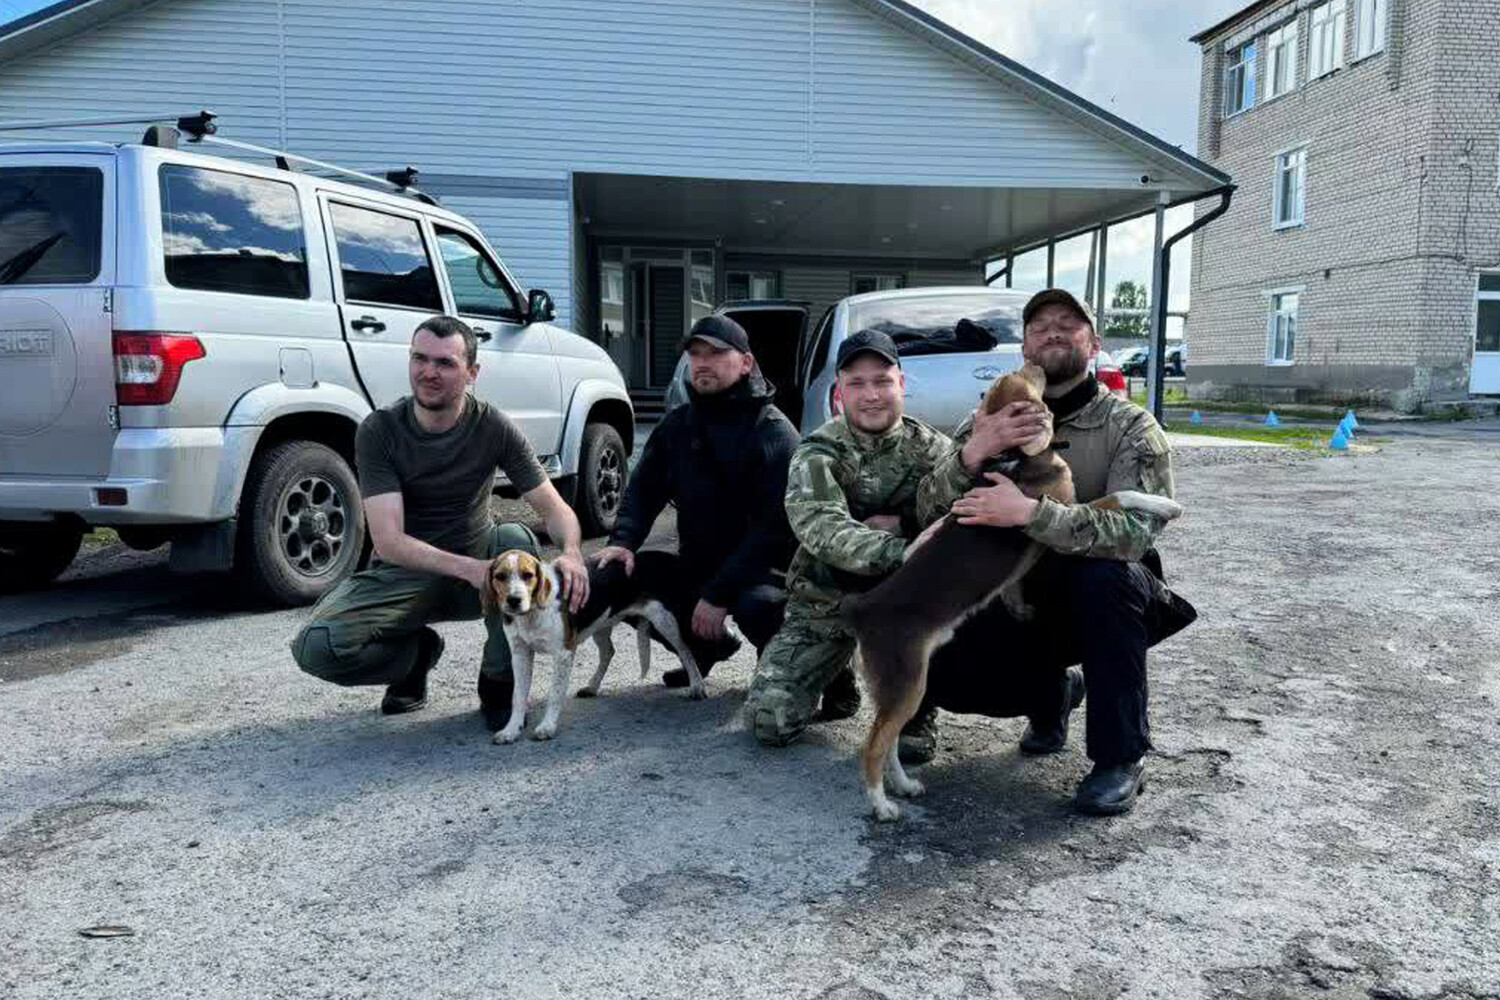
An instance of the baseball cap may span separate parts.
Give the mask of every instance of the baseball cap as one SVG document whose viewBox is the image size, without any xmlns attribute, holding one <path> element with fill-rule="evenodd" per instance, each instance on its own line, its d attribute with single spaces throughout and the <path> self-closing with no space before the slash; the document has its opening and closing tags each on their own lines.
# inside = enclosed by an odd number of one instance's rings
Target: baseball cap
<svg viewBox="0 0 1500 1000">
<path fill-rule="evenodd" d="M 842 371 L 853 358 L 862 353 L 870 353 L 878 355 L 891 364 L 899 367 L 900 363 L 897 348 L 891 337 L 884 333 L 875 330 L 865 329 L 857 332 L 842 342 L 838 349 L 836 357 L 836 371 Z"/>
<path fill-rule="evenodd" d="M 695 322 L 687 335 L 680 343 L 679 350 L 684 352 L 692 341 L 701 340 L 721 350 L 733 350 L 743 353 L 750 353 L 750 345 L 747 333 L 737 322 L 725 316 L 716 314 L 704 317 Z"/>
<path fill-rule="evenodd" d="M 1070 309 L 1088 322 L 1091 327 L 1095 325 L 1093 311 L 1064 288 L 1050 288 L 1039 292 L 1032 296 L 1023 308 L 1023 326 L 1029 324 L 1034 315 L 1043 308 L 1050 305 L 1062 305 Z"/>
</svg>

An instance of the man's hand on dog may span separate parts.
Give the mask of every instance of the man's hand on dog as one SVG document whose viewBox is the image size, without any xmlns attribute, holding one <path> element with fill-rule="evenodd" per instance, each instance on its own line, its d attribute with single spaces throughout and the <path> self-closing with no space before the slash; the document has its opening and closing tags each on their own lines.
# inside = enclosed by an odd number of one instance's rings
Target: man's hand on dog
<svg viewBox="0 0 1500 1000">
<path fill-rule="evenodd" d="M 979 410 L 975 411 L 972 433 L 959 455 L 966 469 L 976 471 L 986 459 L 997 456 L 1013 448 L 1020 447 L 1052 431 L 1050 415 L 1045 406 L 1030 401 L 1016 401 L 991 414 Z"/>
<path fill-rule="evenodd" d="M 589 578 L 581 553 L 575 552 L 566 552 L 553 560 L 553 566 L 557 571 L 561 582 L 564 598 L 568 601 L 570 610 L 576 613 L 588 599 L 589 591 Z"/>
<path fill-rule="evenodd" d="M 621 561 L 627 577 L 633 573 L 634 565 L 634 552 L 622 546 L 607 546 L 597 551 L 593 557 L 596 562 L 597 567 L 602 568 L 614 561 Z"/>
<path fill-rule="evenodd" d="M 725 636 L 725 620 L 728 613 L 727 608 L 716 606 L 700 599 L 693 611 L 691 626 L 694 635 L 704 640 L 715 640 Z"/>
<path fill-rule="evenodd" d="M 999 473 L 987 473 L 985 477 L 995 485 L 987 487 L 976 487 L 953 504 L 952 510 L 961 524 L 1000 527 L 1016 527 L 1028 524 L 1039 502 L 1028 497 L 1009 479 Z"/>
</svg>

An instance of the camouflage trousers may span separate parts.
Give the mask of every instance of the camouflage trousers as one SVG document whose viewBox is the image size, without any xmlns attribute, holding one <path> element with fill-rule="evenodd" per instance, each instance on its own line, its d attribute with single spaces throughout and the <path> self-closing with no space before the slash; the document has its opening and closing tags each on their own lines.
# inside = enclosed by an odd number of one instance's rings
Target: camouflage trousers
<svg viewBox="0 0 1500 1000">
<path fill-rule="evenodd" d="M 784 746 L 796 740 L 810 725 L 824 689 L 849 664 L 857 643 L 853 631 L 837 612 L 837 605 L 810 602 L 793 595 L 788 603 L 784 625 L 762 652 L 750 686 L 745 708 L 747 725 L 761 745 Z"/>
</svg>

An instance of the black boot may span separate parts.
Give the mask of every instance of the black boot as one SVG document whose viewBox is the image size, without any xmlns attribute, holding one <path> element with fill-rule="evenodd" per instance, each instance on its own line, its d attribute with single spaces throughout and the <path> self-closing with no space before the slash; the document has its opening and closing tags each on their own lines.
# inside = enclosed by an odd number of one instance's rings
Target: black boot
<svg viewBox="0 0 1500 1000">
<path fill-rule="evenodd" d="M 1070 714 L 1082 703 L 1086 693 L 1086 684 L 1081 669 L 1070 666 L 1066 671 L 1067 689 L 1066 707 L 1057 715 L 1046 719 L 1034 718 L 1030 719 L 1019 744 L 1022 754 L 1035 756 L 1056 753 L 1065 749 L 1068 735 Z"/>
<path fill-rule="evenodd" d="M 427 703 L 427 687 L 428 675 L 443 653 L 445 644 L 441 636 L 429 627 L 423 626 L 417 634 L 418 648 L 416 661 L 407 676 L 401 680 L 388 686 L 381 703 L 381 712 L 387 715 L 408 713 L 423 708 Z"/>
<path fill-rule="evenodd" d="M 932 760 L 935 755 L 937 747 L 937 710 L 935 706 L 924 704 L 917 713 L 903 728 L 898 739 L 897 752 L 900 763 L 914 765 L 924 764 Z"/>
<path fill-rule="evenodd" d="M 1145 787 L 1144 759 L 1130 762 L 1109 766 L 1096 765 L 1080 784 L 1074 796 L 1074 806 L 1077 811 L 1091 815 L 1115 815 L 1127 812 L 1132 808 L 1138 795 Z"/>
<path fill-rule="evenodd" d="M 812 718 L 814 722 L 836 721 L 852 717 L 858 712 L 861 702 L 861 694 L 852 667 L 846 666 L 827 684 L 822 693 L 820 706 Z"/>
<path fill-rule="evenodd" d="M 477 680 L 477 690 L 480 701 L 480 710 L 484 717 L 487 728 L 492 732 L 501 730 L 508 724 L 511 714 L 514 689 L 514 674 L 508 671 L 502 675 L 494 676 L 481 672 Z"/>
<path fill-rule="evenodd" d="M 697 662 L 701 676 L 706 679 L 715 664 L 731 658 L 740 650 L 742 643 L 733 632 L 727 632 L 717 640 L 705 641 L 693 636 L 687 637 L 689 649 Z M 690 681 L 685 668 L 676 668 L 663 673 L 663 686 L 675 689 L 686 688 Z"/>
</svg>

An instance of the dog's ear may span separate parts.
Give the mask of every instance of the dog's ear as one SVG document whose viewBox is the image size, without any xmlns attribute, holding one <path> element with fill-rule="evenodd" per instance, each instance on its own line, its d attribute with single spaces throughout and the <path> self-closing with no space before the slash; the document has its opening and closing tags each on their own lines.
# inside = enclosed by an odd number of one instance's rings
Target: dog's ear
<svg viewBox="0 0 1500 1000">
<path fill-rule="evenodd" d="M 495 584 L 495 573 L 501 557 L 496 557 L 489 562 L 483 585 L 480 589 L 482 616 L 491 617 L 499 611 L 500 599 Z"/>
<path fill-rule="evenodd" d="M 538 607 L 546 606 L 550 600 L 553 590 L 553 586 L 550 575 L 538 560 L 536 567 L 536 578 L 533 585 L 533 606 Z"/>
<path fill-rule="evenodd" d="M 1034 387 L 1039 397 L 1043 394 L 1046 388 L 1047 381 L 1045 372 L 1040 366 L 1033 363 L 1027 363 L 1020 368 L 1019 374 Z"/>
</svg>

